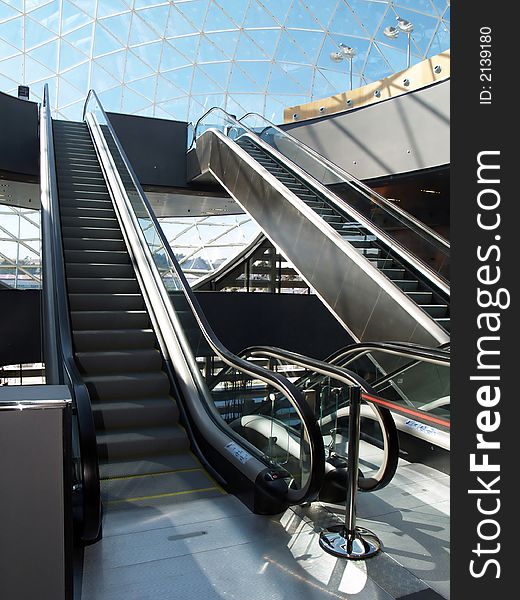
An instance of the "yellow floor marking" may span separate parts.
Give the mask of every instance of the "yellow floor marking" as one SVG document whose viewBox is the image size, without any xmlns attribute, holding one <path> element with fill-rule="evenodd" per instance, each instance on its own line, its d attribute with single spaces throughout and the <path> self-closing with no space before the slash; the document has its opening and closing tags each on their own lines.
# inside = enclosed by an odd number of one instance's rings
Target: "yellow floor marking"
<svg viewBox="0 0 520 600">
<path fill-rule="evenodd" d="M 106 502 L 107 505 L 109 505 L 126 502 L 132 502 L 170 497 L 195 493 L 199 493 L 209 491 L 222 491 L 217 487 L 209 487 L 207 488 L 203 488 L 191 490 L 187 490 L 169 493 L 147 496 L 132 498 L 128 498 L 119 500 L 115 500 Z"/>
<path fill-rule="evenodd" d="M 188 451 L 198 463 L 204 471 L 209 479 L 214 483 L 216 487 L 220 490 L 222 494 L 227 494 L 226 490 L 217 482 L 209 472 L 205 469 L 204 468 L 196 455 L 190 450 L 188 450 Z"/>
</svg>

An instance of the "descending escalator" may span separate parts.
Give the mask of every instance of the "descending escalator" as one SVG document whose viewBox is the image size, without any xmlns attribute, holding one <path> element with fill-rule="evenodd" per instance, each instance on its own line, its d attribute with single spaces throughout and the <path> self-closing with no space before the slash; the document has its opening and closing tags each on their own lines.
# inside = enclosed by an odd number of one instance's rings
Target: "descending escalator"
<svg viewBox="0 0 520 600">
<path fill-rule="evenodd" d="M 324 447 L 319 427 L 301 392 L 283 376 L 234 355 L 222 345 L 208 324 L 172 252 L 95 93 L 91 92 L 85 104 L 84 123 L 52 121 L 46 85 L 40 121 L 45 350 L 47 384 L 67 384 L 72 394 L 75 419 L 73 442 L 75 459 L 73 479 L 79 536 L 86 542 L 99 537 L 101 518 L 100 496 L 106 506 L 180 494 L 221 493 L 221 486 L 238 496 L 257 513 L 277 513 L 289 505 L 312 500 L 319 491 L 324 470 Z M 287 432 L 299 447 L 299 460 L 291 472 L 268 447 L 255 445 L 223 420 L 217 408 L 223 394 L 209 390 L 196 356 L 201 351 L 209 361 L 223 361 L 241 383 L 244 398 L 253 385 L 261 384 L 264 396 L 276 394 L 276 402 L 287 402 L 295 411 L 298 428 Z M 167 292 L 184 298 L 183 307 L 176 309 Z M 248 405 L 253 419 L 258 405 L 254 402 Z M 198 339 L 195 350 L 190 345 L 191 339 Z"/>
<path fill-rule="evenodd" d="M 245 125 L 219 110 L 214 109 L 201 118 L 195 130 L 195 147 L 189 154 L 193 180 L 217 179 L 257 222 L 270 240 L 292 264 L 354 338 L 360 341 L 383 341 L 391 339 L 436 346 L 449 341 L 449 284 L 441 271 L 437 272 L 354 206 L 355 202 L 346 202 Z M 363 193 L 362 188 L 353 186 L 350 193 L 356 197 Z M 409 236 L 417 235 L 410 226 Z"/>
</svg>

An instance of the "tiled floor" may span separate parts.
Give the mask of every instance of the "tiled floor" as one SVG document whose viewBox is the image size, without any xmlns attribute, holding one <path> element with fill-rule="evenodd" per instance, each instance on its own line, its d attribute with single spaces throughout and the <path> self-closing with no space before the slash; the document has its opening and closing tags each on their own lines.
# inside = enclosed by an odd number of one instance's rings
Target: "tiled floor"
<svg viewBox="0 0 520 600">
<path fill-rule="evenodd" d="M 103 541 L 86 548 L 81 600 L 197 600 L 232 599 L 265 600 L 345 598 L 359 600 L 388 600 L 399 598 L 410 600 L 430 600 L 449 597 L 449 477 L 421 465 L 407 465 L 403 461 L 392 484 L 380 492 L 358 495 L 359 522 L 379 535 L 384 545 L 384 553 L 364 562 L 347 562 L 328 555 L 318 546 L 318 535 L 322 528 L 335 523 L 342 515 L 341 507 L 316 503 L 306 507 L 295 507 L 276 517 L 255 516 L 234 497 L 224 494 L 214 497 L 165 499 L 110 507 L 104 517 Z"/>
</svg>

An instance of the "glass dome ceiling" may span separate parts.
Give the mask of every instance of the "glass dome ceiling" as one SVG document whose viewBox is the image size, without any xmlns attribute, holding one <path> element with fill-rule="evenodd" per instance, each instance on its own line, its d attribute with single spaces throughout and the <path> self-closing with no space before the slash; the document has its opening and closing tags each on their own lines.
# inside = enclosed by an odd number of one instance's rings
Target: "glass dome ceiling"
<svg viewBox="0 0 520 600">
<path fill-rule="evenodd" d="M 397 16 L 410 21 L 415 27 L 410 39 L 412 64 L 449 48 L 450 0 L 34 0 L 0 0 L 0 91 L 16 94 L 18 84 L 30 85 L 32 100 L 40 100 L 44 82 L 49 82 L 56 117 L 79 120 L 88 89 L 95 88 L 107 110 L 173 119 L 194 121 L 212 106 L 220 106 L 237 115 L 250 111 L 260 112 L 273 121 L 281 121 L 283 108 L 345 91 L 349 84 L 349 61 L 333 62 L 331 56 L 341 43 L 354 48 L 357 54 L 353 61 L 353 87 L 379 79 L 406 68 L 408 39 L 405 33 L 392 40 L 383 35 L 385 27 L 395 26 Z"/>
</svg>

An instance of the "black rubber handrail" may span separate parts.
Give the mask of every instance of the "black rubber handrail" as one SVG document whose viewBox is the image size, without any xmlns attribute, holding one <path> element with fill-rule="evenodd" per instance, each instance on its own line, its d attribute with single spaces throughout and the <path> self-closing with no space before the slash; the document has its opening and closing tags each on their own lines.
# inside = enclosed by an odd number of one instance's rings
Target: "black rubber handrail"
<svg viewBox="0 0 520 600">
<path fill-rule="evenodd" d="M 175 271 L 176 276 L 180 282 L 182 291 L 206 341 L 218 356 L 234 369 L 259 378 L 280 391 L 289 399 L 300 419 L 308 437 L 311 460 L 310 474 L 307 483 L 301 490 L 289 489 L 287 498 L 290 502 L 295 504 L 312 500 L 316 497 L 321 487 L 324 474 L 324 458 L 325 454 L 321 433 L 311 410 L 300 390 L 286 378 L 277 373 L 272 372 L 235 355 L 223 345 L 212 329 L 181 268 L 134 171 L 127 157 L 95 91 L 90 90 L 84 105 L 83 118 L 85 119 L 88 105 L 92 96 L 97 103 L 127 171 L 146 211 L 146 217 L 151 221 Z M 265 457 L 257 450 L 257 457 L 265 462 Z M 238 442 L 243 444 L 242 437 L 236 436 Z M 214 418 L 212 411 L 208 411 L 209 415 Z M 215 420 L 216 426 L 223 426 Z M 226 434 L 231 435 L 227 429 Z"/>
<path fill-rule="evenodd" d="M 101 500 L 96 435 L 89 394 L 75 362 L 72 338 L 62 242 L 61 223 L 59 207 L 52 125 L 49 101 L 48 85 L 45 84 L 40 116 L 40 131 L 42 147 L 41 166 L 42 222 L 42 239 L 45 250 L 42 254 L 44 313 L 44 359 L 46 367 L 46 384 L 68 384 L 72 398 L 73 411 L 77 419 L 81 467 L 82 520 L 80 525 L 79 534 L 83 542 L 92 542 L 98 538 L 101 525 Z"/>
</svg>

